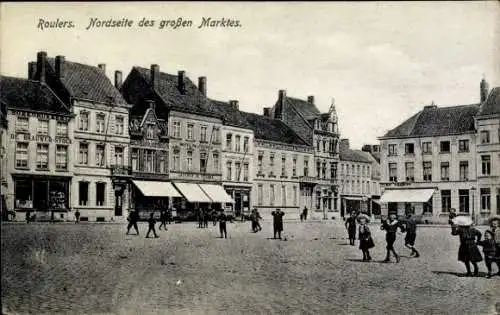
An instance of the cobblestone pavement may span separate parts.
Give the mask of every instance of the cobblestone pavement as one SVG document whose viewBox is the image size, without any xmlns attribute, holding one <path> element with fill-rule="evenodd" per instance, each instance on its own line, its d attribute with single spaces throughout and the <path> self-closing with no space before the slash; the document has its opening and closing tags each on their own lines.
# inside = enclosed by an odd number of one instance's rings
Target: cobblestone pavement
<svg viewBox="0 0 500 315">
<path fill-rule="evenodd" d="M 409 258 L 409 250 L 402 248 L 403 236 L 399 236 L 396 249 L 405 256 L 400 263 L 385 264 L 380 262 L 384 257 L 384 234 L 374 225 L 376 247 L 373 251 L 374 262 L 364 263 L 360 261 L 361 251 L 346 244 L 344 227 L 338 222 L 285 223 L 285 241 L 273 240 L 270 222 L 265 220 L 262 233 L 250 233 L 249 223 L 228 224 L 229 239 L 218 239 L 218 228 L 211 225 L 208 229 L 197 229 L 195 223 L 171 224 L 168 231 L 161 231 L 158 239 L 145 239 L 146 225 L 140 225 L 141 236 L 125 235 L 125 226 L 116 224 L 60 224 L 2 225 L 2 306 L 4 314 L 44 313 L 99 314 L 303 314 L 376 314 L 380 313 L 405 314 L 493 314 L 494 303 L 500 303 L 500 276 L 491 279 L 460 277 L 465 268 L 456 260 L 458 240 L 450 235 L 450 228 L 419 228 L 417 241 L 422 258 Z M 480 267 L 484 276 L 485 268 L 483 262 Z"/>
</svg>

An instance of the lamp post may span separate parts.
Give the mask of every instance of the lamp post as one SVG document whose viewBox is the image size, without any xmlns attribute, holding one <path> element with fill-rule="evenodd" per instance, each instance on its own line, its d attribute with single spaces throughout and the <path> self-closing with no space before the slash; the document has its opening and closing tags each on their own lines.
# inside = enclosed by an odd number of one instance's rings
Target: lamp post
<svg viewBox="0 0 500 315">
<path fill-rule="evenodd" d="M 472 198 L 472 217 L 474 225 L 478 224 L 477 223 L 475 211 L 475 195 L 476 189 L 474 186 L 469 190 L 471 190 Z"/>
</svg>

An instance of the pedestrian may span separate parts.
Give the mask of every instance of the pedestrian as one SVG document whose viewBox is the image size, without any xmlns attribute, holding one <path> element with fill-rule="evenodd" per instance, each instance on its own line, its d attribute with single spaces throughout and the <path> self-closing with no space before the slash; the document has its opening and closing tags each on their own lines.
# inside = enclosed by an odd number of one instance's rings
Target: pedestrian
<svg viewBox="0 0 500 315">
<path fill-rule="evenodd" d="M 455 208 L 451 208 L 450 211 L 449 215 L 449 219 L 448 223 L 451 225 L 453 225 L 453 220 L 456 216 L 457 218 L 456 210 Z"/>
<path fill-rule="evenodd" d="M 391 262 L 390 257 L 391 253 L 395 256 L 396 262 L 400 263 L 400 258 L 394 248 L 394 244 L 396 239 L 397 228 L 401 228 L 400 222 L 397 219 L 397 215 L 391 212 L 388 219 L 382 222 L 381 229 L 386 231 L 386 257 L 384 262 Z"/>
<path fill-rule="evenodd" d="M 497 272 L 500 276 L 500 267 L 497 256 L 497 250 L 493 232 L 489 230 L 487 230 L 484 235 L 484 240 L 478 242 L 478 246 L 479 245 L 483 247 L 483 252 L 486 266 L 488 271 L 487 278 L 492 278 L 492 263 L 496 261 L 498 271 Z"/>
<path fill-rule="evenodd" d="M 134 211 L 131 211 L 127 219 L 129 223 L 128 223 L 126 235 L 128 235 L 130 231 L 130 230 L 133 226 L 136 232 L 136 235 L 139 235 L 139 232 L 137 224 L 139 217 L 137 210 L 132 210 Z"/>
<path fill-rule="evenodd" d="M 156 233 L 155 227 L 156 221 L 154 217 L 154 213 L 153 211 L 150 215 L 150 217 L 148 220 L 148 232 L 147 230 L 146 238 L 150 238 L 149 237 L 150 232 L 153 232 L 155 238 L 158 238 L 158 236 Z"/>
<path fill-rule="evenodd" d="M 80 213 L 78 209 L 77 209 L 75 213 L 75 222 L 77 225 L 80 221 Z"/>
<path fill-rule="evenodd" d="M 171 208 L 167 209 L 167 223 L 170 224 L 172 223 L 173 219 L 173 212 Z"/>
<path fill-rule="evenodd" d="M 211 215 L 213 222 L 214 227 L 217 223 L 218 215 L 216 210 L 214 209 L 211 214 Z"/>
<path fill-rule="evenodd" d="M 274 239 L 276 239 L 276 235 L 278 235 L 278 238 L 281 239 L 281 233 L 283 230 L 283 216 L 286 214 L 278 208 L 270 214 L 273 216 L 273 225 Z"/>
<path fill-rule="evenodd" d="M 412 251 L 411 256 L 416 258 L 420 257 L 420 256 L 419 252 L 415 249 L 415 245 L 416 235 L 417 225 L 416 221 L 410 212 L 408 212 L 407 215 L 406 221 L 405 221 L 403 226 L 403 231 L 406 232 L 405 241 L 405 246 L 411 250 Z"/>
<path fill-rule="evenodd" d="M 488 219 L 490 226 L 487 232 L 489 231 L 493 235 L 493 239 L 495 243 L 496 249 L 496 256 L 494 260 L 496 263 L 499 270 L 498 271 L 497 275 L 500 275 L 500 226 L 499 228 L 500 220 L 500 215 L 496 215 L 491 217 Z"/>
<path fill-rule="evenodd" d="M 220 212 L 217 218 L 217 219 L 219 222 L 220 239 L 221 238 L 226 238 L 227 240 L 227 224 L 228 218 L 226 214 L 225 215 L 224 210 L 220 210 Z"/>
<path fill-rule="evenodd" d="M 451 235 L 458 235 L 460 239 L 460 244 L 458 252 L 458 260 L 464 263 L 467 271 L 466 276 L 472 276 L 470 265 L 472 263 L 474 270 L 474 276 L 478 276 L 478 267 L 477 263 L 482 261 L 482 257 L 477 245 L 477 244 L 481 239 L 481 233 L 475 228 L 471 226 L 473 222 L 471 218 L 467 216 L 458 216 L 453 221 L 452 230 Z"/>
<path fill-rule="evenodd" d="M 31 222 L 31 210 L 26 210 L 25 217 L 27 225 L 28 224 Z"/>
<path fill-rule="evenodd" d="M 257 208 L 255 208 L 254 211 L 254 218 L 255 228 L 255 232 L 261 231 L 262 229 L 261 224 L 260 226 L 260 221 L 262 218 Z"/>
<path fill-rule="evenodd" d="M 305 222 L 307 219 L 308 211 L 307 207 L 304 207 L 303 211 L 302 212 L 303 218 Z"/>
<path fill-rule="evenodd" d="M 356 225 L 356 213 L 355 211 L 351 211 L 350 217 L 346 219 L 345 224 L 345 226 L 348 232 L 349 243 L 352 247 L 353 246 L 355 245 Z"/>
<path fill-rule="evenodd" d="M 359 225 L 359 230 L 358 234 L 359 238 L 359 249 L 361 249 L 363 254 L 363 261 L 372 261 L 369 250 L 375 246 L 374 242 L 371 235 L 371 232 L 368 226 L 369 218 L 367 215 L 361 214 L 357 218 Z"/>
<path fill-rule="evenodd" d="M 199 209 L 198 212 L 198 222 L 199 228 L 203 228 L 203 222 L 204 220 L 203 215 L 204 217 L 203 209 Z"/>
<path fill-rule="evenodd" d="M 203 226 L 204 228 L 208 228 L 208 224 L 210 217 L 209 219 L 210 214 L 208 209 L 206 209 L 205 211 L 204 209 L 203 222 Z"/>
<path fill-rule="evenodd" d="M 160 231 L 163 226 L 164 230 L 168 230 L 166 226 L 167 222 L 167 217 L 168 215 L 166 209 L 162 209 L 160 213 L 160 221 L 161 223 L 159 227 L 159 229 Z"/>
</svg>

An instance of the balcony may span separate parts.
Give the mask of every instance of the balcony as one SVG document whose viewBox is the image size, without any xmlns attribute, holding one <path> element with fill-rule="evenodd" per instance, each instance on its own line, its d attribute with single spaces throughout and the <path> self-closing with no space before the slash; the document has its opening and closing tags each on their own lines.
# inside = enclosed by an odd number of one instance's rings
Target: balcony
<svg viewBox="0 0 500 315">
<path fill-rule="evenodd" d="M 135 170 L 131 173 L 135 180 L 136 179 L 156 180 L 166 180 L 169 178 L 169 174 L 167 173 L 162 173 L 154 172 L 156 173 L 148 172 L 147 172 Z"/>
<path fill-rule="evenodd" d="M 130 166 L 116 165 L 112 165 L 110 166 L 111 170 L 111 173 L 113 177 L 129 177 L 132 175 L 131 168 Z"/>
<path fill-rule="evenodd" d="M 207 173 L 195 172 L 175 171 L 170 171 L 170 179 L 174 180 L 177 179 L 193 180 L 208 181 L 221 181 L 222 179 L 222 174 L 220 173 Z"/>
<path fill-rule="evenodd" d="M 300 176 L 299 175 L 298 180 L 300 183 L 309 184 L 314 184 L 318 183 L 318 181 L 316 177 L 308 176 Z"/>
</svg>

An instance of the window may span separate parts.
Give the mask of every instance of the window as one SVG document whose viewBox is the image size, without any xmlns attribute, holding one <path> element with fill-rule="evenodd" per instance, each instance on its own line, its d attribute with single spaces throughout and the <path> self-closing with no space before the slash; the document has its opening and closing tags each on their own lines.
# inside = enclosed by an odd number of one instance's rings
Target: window
<svg viewBox="0 0 500 315">
<path fill-rule="evenodd" d="M 194 140 L 194 125 L 192 124 L 188 124 L 187 127 L 187 140 Z"/>
<path fill-rule="evenodd" d="M 414 182 L 414 163 L 412 162 L 406 162 L 405 165 L 406 177 L 406 181 Z"/>
<path fill-rule="evenodd" d="M 232 162 L 228 161 L 230 162 L 226 162 L 226 180 L 228 180 L 228 181 L 232 180 Z"/>
<path fill-rule="evenodd" d="M 284 177 L 286 176 L 286 157 L 284 156 L 282 156 L 281 163 L 281 176 Z"/>
<path fill-rule="evenodd" d="M 17 117 L 16 124 L 16 132 L 28 132 L 29 128 L 29 118 L 25 117 Z"/>
<path fill-rule="evenodd" d="M 396 156 L 397 154 L 397 145 L 395 144 L 389 144 L 388 147 L 388 155 L 391 156 Z"/>
<path fill-rule="evenodd" d="M 121 147 L 115 146 L 115 165 L 118 166 L 123 166 L 124 164 L 124 151 L 123 147 Z"/>
<path fill-rule="evenodd" d="M 116 116 L 115 121 L 116 128 L 115 129 L 115 133 L 118 135 L 122 135 L 124 132 L 124 117 L 120 116 Z"/>
<path fill-rule="evenodd" d="M 15 156 L 16 162 L 16 168 L 28 168 L 28 143 L 23 142 L 21 143 L 17 143 L 16 146 L 16 158 Z"/>
<path fill-rule="evenodd" d="M 263 156 L 264 155 L 260 154 L 258 156 L 258 173 L 261 174 L 262 174 L 262 170 Z"/>
<path fill-rule="evenodd" d="M 232 134 L 227 134 L 226 137 L 226 149 L 227 151 L 231 151 L 232 149 Z"/>
<path fill-rule="evenodd" d="M 357 177 L 360 177 L 360 173 L 361 175 L 360 171 L 360 167 L 358 164 L 356 167 L 356 173 Z"/>
<path fill-rule="evenodd" d="M 281 189 L 282 205 L 285 206 L 286 206 L 286 187 L 287 186 L 283 185 L 282 184 Z"/>
<path fill-rule="evenodd" d="M 296 206 L 297 206 L 297 186 L 293 186 L 293 205 Z"/>
<path fill-rule="evenodd" d="M 163 174 L 166 173 L 165 157 L 167 156 L 166 153 L 167 152 L 163 152 L 159 151 L 161 152 L 157 152 L 159 157 L 159 172 Z"/>
<path fill-rule="evenodd" d="M 105 149 L 104 145 L 96 145 L 96 162 L 95 160 L 96 166 L 104 166 L 105 160 L 105 156 L 104 158 L 105 153 Z"/>
<path fill-rule="evenodd" d="M 306 159 L 304 159 L 304 175 L 305 177 L 309 176 L 309 172 L 308 174 L 309 168 L 309 163 L 307 162 L 310 162 Z"/>
<path fill-rule="evenodd" d="M 469 140 L 459 140 L 459 152 L 469 152 Z"/>
<path fill-rule="evenodd" d="M 173 154 L 173 170 L 175 171 L 179 171 L 180 169 L 180 153 L 179 149 L 174 149 Z"/>
<path fill-rule="evenodd" d="M 148 123 L 146 129 L 146 138 L 149 139 L 154 139 L 155 133 L 155 124 L 151 123 Z"/>
<path fill-rule="evenodd" d="M 190 172 L 192 171 L 193 165 L 193 152 L 191 151 L 187 151 L 187 171 Z"/>
<path fill-rule="evenodd" d="M 441 180 L 445 181 L 449 181 L 449 162 L 441 162 Z"/>
<path fill-rule="evenodd" d="M 241 152 L 241 140 L 239 135 L 236 135 L 235 138 L 235 151 L 237 152 Z"/>
<path fill-rule="evenodd" d="M 469 174 L 468 165 L 468 161 L 460 161 L 459 164 L 459 177 L 461 181 L 467 181 L 468 179 L 468 172 Z"/>
<path fill-rule="evenodd" d="M 133 171 L 137 171 L 138 165 L 138 149 L 132 149 L 131 158 L 131 163 L 132 169 Z"/>
<path fill-rule="evenodd" d="M 44 135 L 48 135 L 49 133 L 49 121 L 47 120 L 40 120 L 39 118 L 37 128 L 37 134 Z"/>
<path fill-rule="evenodd" d="M 203 142 L 207 142 L 207 126 L 201 126 L 200 133 L 200 141 Z"/>
<path fill-rule="evenodd" d="M 249 137 L 244 137 L 243 144 L 243 148 L 244 152 L 249 152 Z"/>
<path fill-rule="evenodd" d="M 67 123 L 58 121 L 56 125 L 56 135 L 59 136 L 67 136 L 68 134 L 68 125 Z"/>
<path fill-rule="evenodd" d="M 59 170 L 66 170 L 68 167 L 68 147 L 64 145 L 57 145 L 56 148 L 56 169 Z"/>
<path fill-rule="evenodd" d="M 321 151 L 320 150 L 321 143 L 320 140 L 317 140 L 317 151 Z"/>
<path fill-rule="evenodd" d="M 96 183 L 96 206 L 104 206 L 105 204 L 106 187 L 106 183 L 103 183 L 100 182 Z"/>
<path fill-rule="evenodd" d="M 274 205 L 275 193 L 275 188 L 274 184 L 270 184 L 270 206 L 273 206 Z"/>
<path fill-rule="evenodd" d="M 79 123 L 79 130 L 84 131 L 88 131 L 89 123 L 89 113 L 87 112 L 80 112 Z"/>
<path fill-rule="evenodd" d="M 323 152 L 327 152 L 327 141 L 325 140 L 323 140 Z"/>
<path fill-rule="evenodd" d="M 321 209 L 321 193 L 322 192 L 318 191 L 316 193 L 316 209 Z"/>
<path fill-rule="evenodd" d="M 154 165 L 154 159 L 155 151 L 153 150 L 147 150 L 147 149 L 143 151 L 144 157 L 144 170 L 147 172 L 155 172 Z"/>
<path fill-rule="evenodd" d="M 423 142 L 422 145 L 422 153 L 425 154 L 432 154 L 432 143 L 430 142 Z"/>
<path fill-rule="evenodd" d="M 500 214 L 500 188 L 497 188 L 496 195 L 497 214 Z"/>
<path fill-rule="evenodd" d="M 451 190 L 441 190 L 441 200 L 442 212 L 449 212 L 451 208 Z"/>
<path fill-rule="evenodd" d="M 173 121 L 172 126 L 172 136 L 176 138 L 180 138 L 181 137 L 180 132 L 181 134 L 181 123 L 178 121 Z"/>
<path fill-rule="evenodd" d="M 262 184 L 258 184 L 258 205 L 261 206 L 262 206 L 263 202 L 263 186 Z"/>
<path fill-rule="evenodd" d="M 213 138 L 213 142 L 216 143 L 220 143 L 221 139 L 220 138 L 220 128 L 218 127 L 214 127 L 212 131 Z"/>
<path fill-rule="evenodd" d="M 433 202 L 432 197 L 429 201 L 423 204 L 423 214 L 432 214 L 433 212 Z"/>
<path fill-rule="evenodd" d="M 87 182 L 79 182 L 79 205 L 82 206 L 87 206 L 88 202 L 88 191 L 89 183 Z"/>
<path fill-rule="evenodd" d="M 271 153 L 270 156 L 270 175 L 273 175 L 274 171 L 273 173 L 274 167 L 274 153 Z"/>
<path fill-rule="evenodd" d="M 392 182 L 397 182 L 397 164 L 395 163 L 389 163 L 389 181 Z"/>
<path fill-rule="evenodd" d="M 236 181 L 240 181 L 241 177 L 241 163 L 237 162 L 235 162 L 235 179 Z"/>
<path fill-rule="evenodd" d="M 406 143 L 405 146 L 405 154 L 414 154 L 414 144 L 412 143 Z"/>
<path fill-rule="evenodd" d="M 491 206 L 491 193 L 490 188 L 481 188 L 480 191 L 481 211 L 490 212 Z"/>
<path fill-rule="evenodd" d="M 321 176 L 321 162 L 319 161 L 317 161 L 316 164 L 317 177 L 320 178 Z"/>
<path fill-rule="evenodd" d="M 248 163 L 244 163 L 244 169 L 243 167 L 244 172 L 243 181 L 249 181 L 249 165 Z"/>
<path fill-rule="evenodd" d="M 36 165 L 37 169 L 48 169 L 48 144 L 37 144 L 36 161 Z"/>
<path fill-rule="evenodd" d="M 218 172 L 220 171 L 219 164 L 219 154 L 217 153 L 213 153 L 213 168 L 214 172 Z"/>
<path fill-rule="evenodd" d="M 80 143 L 79 146 L 79 164 L 86 165 L 88 165 L 88 144 L 86 143 Z"/>
<path fill-rule="evenodd" d="M 440 152 L 443 153 L 449 153 L 450 151 L 450 141 L 441 141 L 440 144 Z"/>
<path fill-rule="evenodd" d="M 325 179 L 326 179 L 327 169 L 327 164 L 328 163 L 324 162 L 322 164 L 322 178 Z"/>
<path fill-rule="evenodd" d="M 481 131 L 480 134 L 480 142 L 481 144 L 485 144 L 490 143 L 490 135 L 489 131 Z"/>
<path fill-rule="evenodd" d="M 207 154 L 203 152 L 201 152 L 200 155 L 200 172 L 205 173 L 207 170 Z"/>
<path fill-rule="evenodd" d="M 464 213 L 469 213 L 469 190 L 465 189 L 461 189 L 463 190 L 459 190 L 459 212 Z"/>
<path fill-rule="evenodd" d="M 491 173 L 491 159 L 489 155 L 485 155 L 481 156 L 481 163 L 482 175 L 490 175 Z"/>
<path fill-rule="evenodd" d="M 423 163 L 423 180 L 426 181 L 432 181 L 432 162 L 428 161 L 424 162 Z"/>
<path fill-rule="evenodd" d="M 297 159 L 298 158 L 294 157 L 292 159 L 292 177 L 296 177 L 297 175 L 296 169 L 297 165 Z"/>
<path fill-rule="evenodd" d="M 96 132 L 99 133 L 104 133 L 105 131 L 105 115 L 103 114 L 97 114 L 96 119 Z"/>
</svg>

